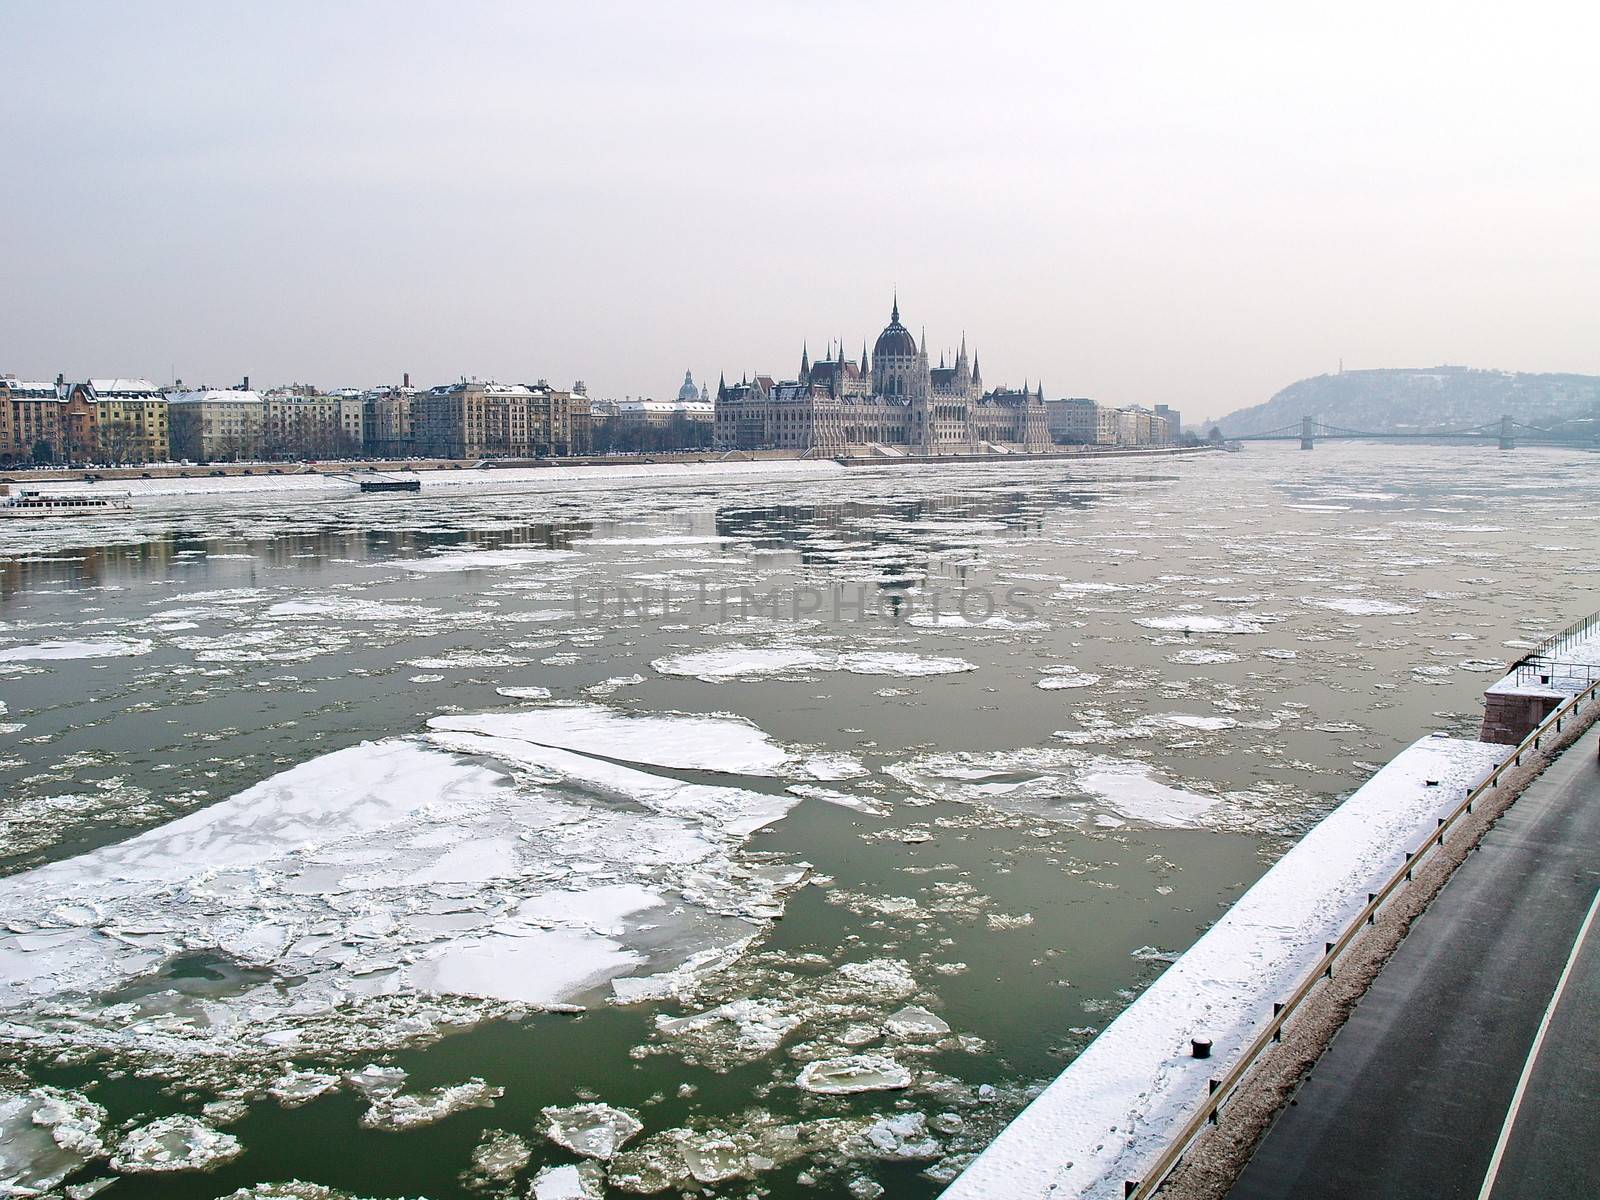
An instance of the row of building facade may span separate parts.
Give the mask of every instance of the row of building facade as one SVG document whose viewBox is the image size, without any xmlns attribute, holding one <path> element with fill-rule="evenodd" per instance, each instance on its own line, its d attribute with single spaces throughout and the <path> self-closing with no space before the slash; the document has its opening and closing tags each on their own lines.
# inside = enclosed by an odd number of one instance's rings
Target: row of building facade
<svg viewBox="0 0 1600 1200">
<path fill-rule="evenodd" d="M 803 346 L 797 377 L 787 381 L 760 374 L 718 384 L 715 397 L 687 371 L 675 399 L 591 400 L 581 381 L 569 389 L 468 379 L 420 390 L 409 385 L 324 392 L 304 384 L 254 391 L 247 380 L 230 389 L 159 387 L 144 379 L 93 379 L 77 384 L 37 382 L 0 374 L 0 463 L 133 463 L 428 457 L 459 459 L 518 458 L 675 449 L 772 450 L 825 454 L 1043 452 L 1055 444 L 1158 446 L 1177 444 L 1182 437 L 1180 414 L 1166 405 L 1113 408 L 1085 398 L 1045 400 L 1043 385 L 985 388 L 977 354 L 969 355 L 964 335 L 957 351 L 932 366 L 926 347 L 902 324 L 896 297 L 888 325 L 858 360 L 846 357 L 841 340 L 815 362 Z"/>
<path fill-rule="evenodd" d="M 431 456 L 455 458 L 531 457 L 588 453 L 591 438 L 590 403 L 581 384 L 569 391 L 542 382 L 528 385 L 466 380 L 427 389 L 399 386 L 325 393 L 302 385 L 257 392 L 248 383 L 225 389 L 160 388 L 144 379 L 98 379 L 70 385 L 0 376 L 0 462 L 133 464 L 180 460 L 199 462 L 321 458 Z"/>
<path fill-rule="evenodd" d="M 1060 444 L 1128 447 L 1177 445 L 1183 440 L 1181 413 L 1167 405 L 1158 403 L 1153 410 L 1137 405 L 1112 407 L 1087 398 L 1068 398 L 1047 401 L 1048 426 L 1053 440 Z"/>
</svg>

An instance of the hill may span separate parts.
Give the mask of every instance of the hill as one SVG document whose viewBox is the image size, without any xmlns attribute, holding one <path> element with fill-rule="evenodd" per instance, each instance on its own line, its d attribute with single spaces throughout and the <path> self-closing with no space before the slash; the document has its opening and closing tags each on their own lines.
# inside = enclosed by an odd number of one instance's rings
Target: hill
<svg viewBox="0 0 1600 1200">
<path fill-rule="evenodd" d="M 1299 423 L 1304 415 L 1313 415 L 1329 425 L 1360 431 L 1385 432 L 1468 427 L 1492 422 L 1509 413 L 1519 421 L 1547 428 L 1570 419 L 1600 415 L 1600 376 L 1517 373 L 1444 366 L 1434 368 L 1355 370 L 1303 379 L 1279 391 L 1265 403 L 1234 412 L 1216 423 L 1230 436 L 1264 432 Z"/>
</svg>

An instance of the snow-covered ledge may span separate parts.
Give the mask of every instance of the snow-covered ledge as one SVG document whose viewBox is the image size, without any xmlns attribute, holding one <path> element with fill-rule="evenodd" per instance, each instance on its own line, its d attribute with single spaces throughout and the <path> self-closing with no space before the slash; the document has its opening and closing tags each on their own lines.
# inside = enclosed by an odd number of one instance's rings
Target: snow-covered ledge
<svg viewBox="0 0 1600 1200">
<path fill-rule="evenodd" d="M 1404 750 L 1310 832 L 1233 905 L 1229 911 L 1107 1028 L 945 1191 L 941 1200 L 1121 1198 L 1126 1180 L 1136 1180 L 1206 1099 L 1208 1078 L 1222 1075 L 1272 1015 L 1272 1004 L 1288 995 L 1375 891 L 1470 788 L 1481 782 L 1512 748 L 1433 735 Z M 1213 1040 L 1211 1059 L 1192 1058 L 1190 1040 L 1200 1035 Z"/>
</svg>

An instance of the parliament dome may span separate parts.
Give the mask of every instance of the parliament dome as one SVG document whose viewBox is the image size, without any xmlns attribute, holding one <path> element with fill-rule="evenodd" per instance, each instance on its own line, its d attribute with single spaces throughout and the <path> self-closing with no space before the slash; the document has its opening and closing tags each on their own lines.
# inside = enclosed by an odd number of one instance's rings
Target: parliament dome
<svg viewBox="0 0 1600 1200">
<path fill-rule="evenodd" d="M 892 309 L 890 322 L 879 335 L 873 348 L 872 357 L 875 362 L 885 356 L 915 357 L 918 352 L 916 341 L 907 328 L 902 325 L 899 318 L 897 297 Z"/>
</svg>

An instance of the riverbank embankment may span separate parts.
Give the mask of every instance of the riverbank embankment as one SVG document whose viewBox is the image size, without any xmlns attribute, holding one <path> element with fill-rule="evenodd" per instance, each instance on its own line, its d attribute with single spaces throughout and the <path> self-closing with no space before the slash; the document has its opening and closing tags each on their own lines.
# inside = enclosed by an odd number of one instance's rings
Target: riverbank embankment
<svg viewBox="0 0 1600 1200">
<path fill-rule="evenodd" d="M 853 467 L 915 466 L 1020 462 L 1071 462 L 1108 459 L 1180 457 L 1214 452 L 1214 447 L 1105 447 L 1065 446 L 1041 453 L 941 454 L 852 454 L 831 456 L 792 451 L 716 451 L 526 459 L 411 459 L 185 464 L 45 469 L 0 469 L 0 484 L 57 488 L 63 485 L 112 483 L 122 487 L 134 484 L 182 480 L 220 490 L 231 485 L 279 480 L 304 480 L 300 486 L 319 486 L 317 480 L 333 480 L 346 487 L 352 479 L 375 473 L 417 476 L 426 488 L 454 478 L 453 487 L 465 482 L 507 482 L 521 478 L 567 479 L 575 471 L 617 474 L 652 467 L 653 473 L 668 474 L 707 468 L 737 467 L 745 470 L 786 464 L 828 468 Z M 207 490 L 198 485 L 185 490 Z"/>
<path fill-rule="evenodd" d="M 1273 1116 L 1317 1058 L 1413 922 L 1481 837 L 1534 777 L 1600 715 L 1592 686 L 1569 693 L 1569 705 L 1552 711 L 1516 745 L 1429 736 L 1407 748 L 1313 829 L 1089 1046 L 976 1160 L 945 1194 L 945 1200 L 972 1200 L 985 1195 L 1109 1197 L 1148 1196 L 1182 1156 L 1163 1194 L 1197 1198 L 1223 1196 Z M 1585 657 L 1572 634 L 1564 630 L 1568 658 Z M 1527 658 L 1513 665 L 1508 680 L 1527 667 Z"/>
</svg>

